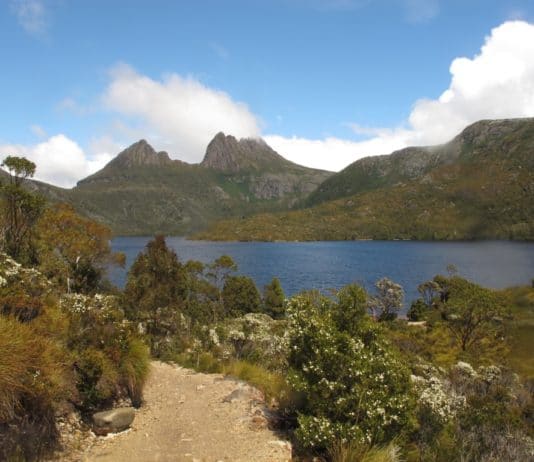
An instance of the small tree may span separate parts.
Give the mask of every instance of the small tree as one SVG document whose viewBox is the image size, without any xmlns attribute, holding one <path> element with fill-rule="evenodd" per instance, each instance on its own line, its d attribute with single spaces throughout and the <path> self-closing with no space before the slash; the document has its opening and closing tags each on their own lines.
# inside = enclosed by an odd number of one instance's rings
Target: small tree
<svg viewBox="0 0 534 462">
<path fill-rule="evenodd" d="M 395 319 L 402 308 L 404 299 L 404 292 L 401 286 L 388 278 L 383 278 L 375 283 L 377 294 L 370 299 L 370 305 L 371 311 L 380 321 Z"/>
<path fill-rule="evenodd" d="M 496 338 L 495 330 L 499 325 L 499 320 L 506 312 L 506 307 L 503 299 L 497 293 L 457 276 L 448 278 L 440 277 L 439 282 L 441 289 L 440 301 L 438 305 L 442 318 L 463 351 L 467 350 L 485 339 L 489 341 Z"/>
<path fill-rule="evenodd" d="M 222 255 L 222 256 L 216 259 L 213 263 L 209 265 L 208 277 L 213 280 L 215 285 L 221 290 L 230 274 L 237 271 L 238 267 L 234 260 L 230 256 L 226 255 Z"/>
<path fill-rule="evenodd" d="M 261 302 L 259 293 L 254 282 L 250 277 L 244 276 L 229 276 L 226 280 L 222 293 L 225 316 L 232 317 L 236 317 L 247 313 L 259 311 Z"/>
<path fill-rule="evenodd" d="M 423 283 L 418 286 L 418 291 L 421 295 L 422 299 L 428 308 L 431 308 L 435 302 L 439 300 L 439 297 L 441 289 L 438 283 L 434 280 L 430 280 Z"/>
<path fill-rule="evenodd" d="M 185 271 L 174 251 L 168 248 L 163 236 L 157 236 L 148 243 L 144 252 L 138 255 L 129 272 L 124 294 L 126 308 L 130 318 L 145 325 L 150 341 L 152 353 L 157 356 L 164 354 L 172 336 L 177 333 L 180 327 L 180 315 L 187 295 Z"/>
<path fill-rule="evenodd" d="M 0 190 L 3 201 L 2 205 L 4 220 L 2 233 L 4 250 L 16 260 L 24 259 L 29 262 L 35 260 L 33 245 L 33 231 L 34 225 L 41 214 L 44 206 L 43 198 L 24 189 L 23 185 L 26 179 L 33 177 L 36 167 L 34 163 L 24 158 L 9 156 L 4 159 L 1 166 L 9 172 L 9 182 L 0 186 Z"/>
<path fill-rule="evenodd" d="M 110 246 L 111 230 L 105 226 L 76 214 L 72 206 L 65 204 L 57 204 L 47 208 L 37 223 L 36 230 L 42 255 L 41 259 L 41 269 L 49 276 L 65 284 L 69 292 L 91 293 L 101 288 L 105 273 L 109 265 L 123 266 L 125 261 L 124 253 L 113 253 Z"/>
<path fill-rule="evenodd" d="M 266 313 L 272 317 L 276 319 L 282 318 L 284 314 L 284 305 L 285 295 L 280 283 L 279 279 L 275 277 L 272 279 L 271 283 L 265 286 L 264 291 L 264 295 L 263 299 Z"/>
</svg>

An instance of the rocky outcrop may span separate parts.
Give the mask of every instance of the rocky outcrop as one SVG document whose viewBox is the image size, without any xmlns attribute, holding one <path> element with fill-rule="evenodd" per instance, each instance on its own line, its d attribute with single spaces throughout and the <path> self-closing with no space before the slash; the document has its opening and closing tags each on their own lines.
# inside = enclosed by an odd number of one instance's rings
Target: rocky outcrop
<svg viewBox="0 0 534 462">
<path fill-rule="evenodd" d="M 271 170 L 280 170 L 280 167 L 290 167 L 295 165 L 285 159 L 281 156 L 269 146 L 262 139 L 246 138 L 238 140 L 233 136 L 219 132 L 208 145 L 206 151 L 205 156 L 200 165 L 227 173 L 236 173 L 242 171 L 255 171 L 264 169 Z M 304 167 L 296 166 L 304 169 Z"/>
<path fill-rule="evenodd" d="M 164 167 L 180 161 L 172 161 L 166 151 L 157 152 L 146 140 L 141 139 L 121 152 L 100 171 L 78 182 L 78 186 L 100 182 L 108 182 L 111 180 L 127 176 L 127 170 L 137 167 Z"/>
<path fill-rule="evenodd" d="M 163 166 L 172 162 L 166 151 L 156 152 L 154 149 L 146 140 L 142 139 L 129 147 L 117 155 L 108 165 L 111 166 L 121 168 L 129 168 L 135 166 Z"/>
</svg>

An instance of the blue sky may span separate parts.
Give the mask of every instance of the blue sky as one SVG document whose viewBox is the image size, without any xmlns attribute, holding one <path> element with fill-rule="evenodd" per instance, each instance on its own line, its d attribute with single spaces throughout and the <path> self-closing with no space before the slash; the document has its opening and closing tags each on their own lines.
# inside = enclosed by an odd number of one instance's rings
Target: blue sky
<svg viewBox="0 0 534 462">
<path fill-rule="evenodd" d="M 37 162 L 39 178 L 67 186 L 103 165 L 121 149 L 142 137 L 174 157 L 193 162 L 201 161 L 207 141 L 220 130 L 239 136 L 263 136 L 280 154 L 305 165 L 336 170 L 365 155 L 383 154 L 410 144 L 430 144 L 446 141 L 469 122 L 486 117 L 534 116 L 534 3 L 530 0 L 413 0 L 131 1 L 8 0 L 0 3 L 0 98 L 2 105 L 0 132 L 0 156 L 10 154 L 25 155 Z"/>
</svg>

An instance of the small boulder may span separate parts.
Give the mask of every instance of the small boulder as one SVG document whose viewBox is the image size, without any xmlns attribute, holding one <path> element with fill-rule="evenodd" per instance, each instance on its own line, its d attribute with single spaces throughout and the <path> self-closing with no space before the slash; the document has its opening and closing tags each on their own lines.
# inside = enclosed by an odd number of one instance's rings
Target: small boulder
<svg viewBox="0 0 534 462">
<path fill-rule="evenodd" d="M 133 407 L 123 407 L 101 412 L 93 414 L 93 421 L 100 434 L 102 431 L 109 432 L 119 432 L 128 429 L 135 418 L 135 411 Z"/>
</svg>

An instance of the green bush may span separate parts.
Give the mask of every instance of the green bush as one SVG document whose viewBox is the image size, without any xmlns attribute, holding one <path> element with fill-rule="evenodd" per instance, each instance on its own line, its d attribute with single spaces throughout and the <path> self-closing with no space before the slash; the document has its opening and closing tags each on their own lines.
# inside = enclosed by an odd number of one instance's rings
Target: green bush
<svg viewBox="0 0 534 462">
<path fill-rule="evenodd" d="M 98 408 L 113 399 L 127 394 L 135 405 L 140 405 L 142 387 L 148 372 L 149 356 L 148 349 L 134 331 L 134 325 L 125 319 L 123 311 L 119 308 L 119 298 L 99 295 L 89 297 L 78 293 L 61 297 L 61 308 L 68 321 L 66 332 L 66 343 L 73 356 L 78 374 L 78 390 L 80 391 L 81 407 L 86 410 Z"/>
<path fill-rule="evenodd" d="M 316 295 L 296 296 L 289 301 L 288 312 L 290 334 L 289 359 L 291 385 L 304 396 L 304 403 L 299 413 L 296 435 L 299 442 L 304 447 L 316 450 L 326 450 L 339 439 L 364 444 L 374 444 L 386 442 L 408 430 L 411 419 L 411 391 L 408 371 L 396 357 L 394 352 L 385 342 L 378 325 L 365 314 L 367 298 L 364 289 L 356 286 L 349 286 L 341 290 L 336 301 Z"/>
<path fill-rule="evenodd" d="M 236 317 L 248 313 L 259 312 L 261 303 L 260 295 L 253 280 L 249 277 L 245 276 L 229 276 L 226 280 L 223 288 L 222 295 L 225 314 L 229 317 Z"/>
<path fill-rule="evenodd" d="M 423 320 L 425 314 L 428 309 L 426 303 L 421 299 L 416 299 L 411 305 L 407 313 L 407 317 L 409 321 L 417 322 Z"/>
<path fill-rule="evenodd" d="M 269 284 L 265 286 L 263 299 L 265 312 L 267 314 L 275 319 L 278 319 L 283 317 L 285 313 L 284 302 L 285 304 L 285 295 L 280 283 L 279 279 L 275 277 Z"/>
</svg>

